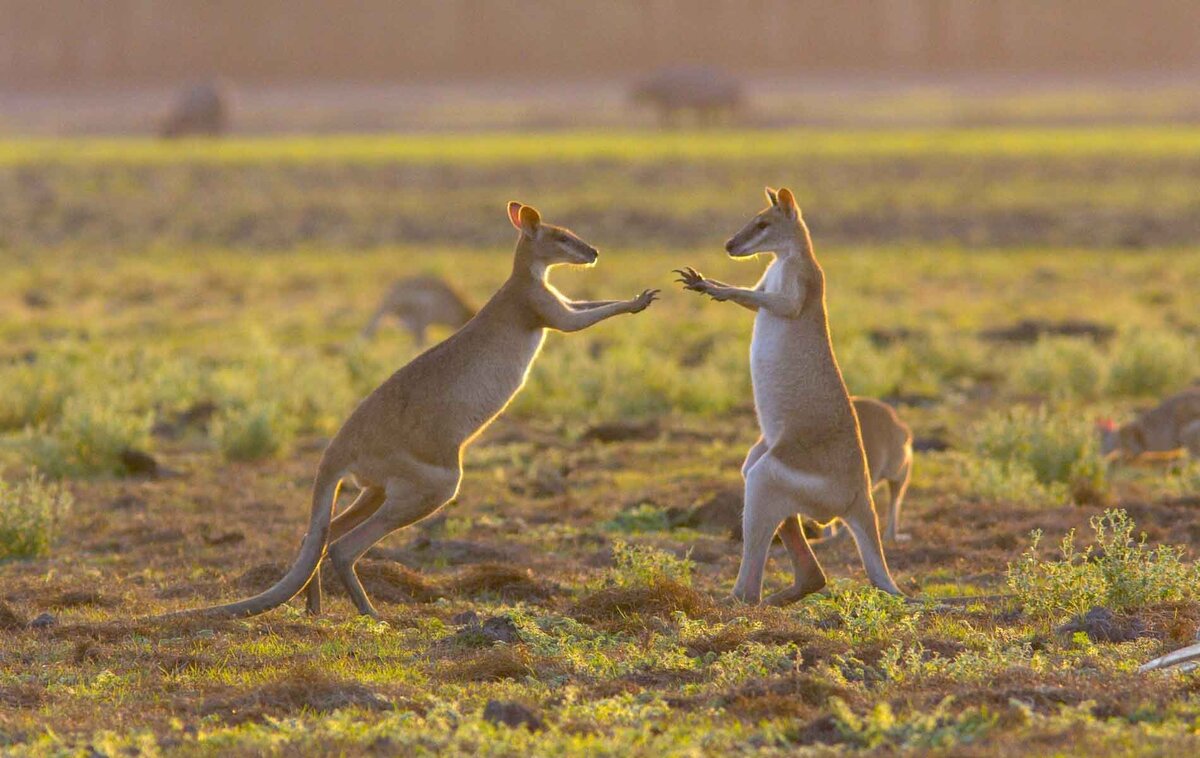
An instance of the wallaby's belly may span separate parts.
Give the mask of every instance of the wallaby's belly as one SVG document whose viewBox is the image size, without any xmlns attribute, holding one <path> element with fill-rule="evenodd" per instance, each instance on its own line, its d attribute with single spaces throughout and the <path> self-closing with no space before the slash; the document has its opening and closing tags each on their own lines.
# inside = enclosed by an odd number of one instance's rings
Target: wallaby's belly
<svg viewBox="0 0 1200 758">
<path fill-rule="evenodd" d="M 855 433 L 848 399 L 822 324 L 799 320 L 780 318 L 761 310 L 756 317 L 751 345 L 751 374 L 755 403 L 764 439 L 771 448 L 798 440 L 815 447 L 854 444 Z"/>
</svg>

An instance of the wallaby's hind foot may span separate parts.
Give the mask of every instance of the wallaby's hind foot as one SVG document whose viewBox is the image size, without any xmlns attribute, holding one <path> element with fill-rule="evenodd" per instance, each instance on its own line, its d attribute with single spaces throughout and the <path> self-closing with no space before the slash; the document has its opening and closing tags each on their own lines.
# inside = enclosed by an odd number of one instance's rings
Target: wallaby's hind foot
<svg viewBox="0 0 1200 758">
<path fill-rule="evenodd" d="M 874 586 L 890 594 L 904 596 L 890 574 L 883 551 L 881 539 L 870 494 L 862 492 L 843 518 L 855 540 L 863 564 L 869 579 Z"/>
<path fill-rule="evenodd" d="M 768 596 L 764 602 L 769 605 L 779 606 L 786 605 L 799 600 L 824 588 L 827 582 L 823 569 L 808 543 L 804 533 L 798 516 L 794 515 L 784 521 L 779 533 L 792 561 L 794 574 L 794 582 L 792 586 Z"/>
</svg>

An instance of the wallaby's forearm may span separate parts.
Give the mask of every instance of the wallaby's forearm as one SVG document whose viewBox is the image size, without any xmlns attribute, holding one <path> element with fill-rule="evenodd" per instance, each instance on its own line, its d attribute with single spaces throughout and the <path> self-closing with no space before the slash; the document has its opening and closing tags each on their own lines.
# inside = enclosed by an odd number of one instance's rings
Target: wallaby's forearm
<svg viewBox="0 0 1200 758">
<path fill-rule="evenodd" d="M 615 304 L 623 301 L 611 300 L 599 300 L 595 301 L 570 301 L 569 305 L 572 309 L 579 310 L 591 310 L 600 307 Z"/>
<path fill-rule="evenodd" d="M 762 309 L 782 318 L 795 318 L 799 316 L 803 303 L 802 299 L 793 297 L 782 293 L 765 292 L 760 290 L 735 287 L 722 287 L 721 295 L 726 299 L 754 312 Z"/>
<path fill-rule="evenodd" d="M 550 328 L 564 332 L 574 332 L 588 328 L 608 318 L 631 311 L 631 304 L 627 301 L 615 301 L 585 310 L 574 310 L 563 303 L 563 307 L 554 309 L 546 318 L 546 325 Z"/>
</svg>

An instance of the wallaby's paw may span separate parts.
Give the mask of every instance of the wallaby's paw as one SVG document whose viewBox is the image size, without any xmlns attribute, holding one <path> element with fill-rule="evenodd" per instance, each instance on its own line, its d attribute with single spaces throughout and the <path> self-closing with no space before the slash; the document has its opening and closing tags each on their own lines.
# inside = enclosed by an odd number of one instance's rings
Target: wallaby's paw
<svg viewBox="0 0 1200 758">
<path fill-rule="evenodd" d="M 653 302 L 657 300 L 660 293 L 660 289 L 649 289 L 644 291 L 638 296 L 630 301 L 631 305 L 631 313 L 638 313 L 646 309 Z"/>
<path fill-rule="evenodd" d="M 684 285 L 684 289 L 703 292 L 704 291 L 702 285 L 705 284 L 705 277 L 696 270 L 689 266 L 682 269 L 677 269 L 672 272 L 681 275 L 676 280 Z"/>
</svg>

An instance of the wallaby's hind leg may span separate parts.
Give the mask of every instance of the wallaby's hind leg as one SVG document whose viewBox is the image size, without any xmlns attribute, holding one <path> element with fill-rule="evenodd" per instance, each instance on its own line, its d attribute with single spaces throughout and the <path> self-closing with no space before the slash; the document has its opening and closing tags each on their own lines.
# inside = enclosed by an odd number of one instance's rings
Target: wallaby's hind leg
<svg viewBox="0 0 1200 758">
<path fill-rule="evenodd" d="M 897 479 L 887 479 L 889 494 L 889 505 L 885 538 L 890 542 L 906 541 L 910 539 L 910 535 L 899 532 L 899 522 L 901 509 L 910 480 L 911 468 L 911 463 L 906 463 Z"/>
<path fill-rule="evenodd" d="M 332 544 L 375 512 L 385 500 L 386 493 L 383 487 L 368 487 L 363 489 L 352 503 L 335 517 L 331 523 L 328 544 Z M 321 589 L 320 564 L 306 588 L 307 612 L 311 615 L 319 615 L 321 611 Z"/>
<path fill-rule="evenodd" d="M 794 576 L 793 586 L 772 594 L 765 599 L 765 604 L 780 606 L 792 603 L 823 588 L 826 584 L 826 577 L 804 534 L 798 514 L 785 519 L 779 533 L 781 538 L 788 550 L 793 564 Z"/>
<path fill-rule="evenodd" d="M 460 469 L 431 469 L 427 467 L 420 478 L 388 480 L 386 491 L 386 498 L 376 511 L 329 547 L 330 560 L 360 613 L 378 618 L 378 613 L 372 604 L 354 570 L 355 563 L 369 548 L 391 533 L 415 522 L 435 511 L 455 496 L 461 476 Z"/>
<path fill-rule="evenodd" d="M 764 439 L 760 436 L 756 443 L 751 447 L 743 464 L 741 471 L 744 480 L 746 479 L 749 471 L 767 451 L 767 447 Z"/>
<path fill-rule="evenodd" d="M 890 574 L 887 566 L 870 492 L 865 489 L 855 496 L 854 502 L 843 518 L 854 538 L 863 564 L 869 579 L 874 586 L 890 594 L 903 596 Z"/>
<path fill-rule="evenodd" d="M 784 518 L 790 513 L 786 505 L 792 493 L 787 492 L 770 470 L 773 459 L 763 455 L 757 462 L 748 467 L 746 474 L 745 503 L 743 513 L 743 555 L 733 594 L 735 598 L 747 603 L 756 604 L 760 601 L 764 572 L 770 547 L 776 532 Z"/>
</svg>

